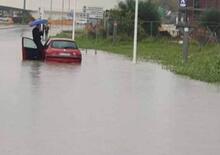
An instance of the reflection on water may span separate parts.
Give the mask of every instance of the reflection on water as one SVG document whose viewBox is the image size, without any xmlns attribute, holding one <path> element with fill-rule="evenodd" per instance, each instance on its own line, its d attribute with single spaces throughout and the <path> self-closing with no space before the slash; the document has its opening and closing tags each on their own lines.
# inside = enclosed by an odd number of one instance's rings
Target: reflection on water
<svg viewBox="0 0 220 155">
<path fill-rule="evenodd" d="M 6 36 L 6 32 L 0 30 L 0 43 L 0 68 L 1 72 L 0 81 L 0 154 L 7 155 L 53 155 L 57 154 L 66 155 L 73 155 L 71 154 L 84 155 L 88 154 L 95 155 L 144 155 L 148 154 L 153 155 L 205 155 L 209 154 L 214 155 L 219 155 L 220 151 L 220 134 L 219 136 L 220 124 L 218 119 L 220 116 L 220 91 L 219 86 L 211 85 L 201 82 L 187 79 L 181 76 L 177 76 L 165 70 L 162 70 L 160 66 L 149 63 L 140 63 L 134 66 L 127 58 L 98 51 L 97 56 L 93 52 L 83 53 L 83 60 L 81 65 L 77 64 L 45 63 L 46 62 L 29 61 L 21 62 L 21 45 L 20 30 L 8 30 Z"/>
<path fill-rule="evenodd" d="M 22 69 L 22 73 L 20 81 L 21 86 L 21 88 L 23 84 L 27 86 L 27 82 L 30 81 L 29 85 L 30 87 L 30 92 L 31 92 L 36 95 L 40 90 L 40 92 L 48 88 L 49 84 L 56 85 L 54 86 L 59 86 L 59 81 L 62 80 L 67 79 L 65 80 L 68 84 L 68 81 L 71 81 L 72 79 L 71 75 L 74 74 L 78 73 L 80 70 L 81 65 L 79 64 L 66 64 L 49 62 L 33 61 L 23 61 L 21 71 Z"/>
<path fill-rule="evenodd" d="M 40 71 L 42 64 L 41 62 L 34 62 L 36 63 L 32 63 L 31 66 L 30 71 L 32 82 L 32 86 L 40 86 L 40 82 L 41 70 Z"/>
</svg>

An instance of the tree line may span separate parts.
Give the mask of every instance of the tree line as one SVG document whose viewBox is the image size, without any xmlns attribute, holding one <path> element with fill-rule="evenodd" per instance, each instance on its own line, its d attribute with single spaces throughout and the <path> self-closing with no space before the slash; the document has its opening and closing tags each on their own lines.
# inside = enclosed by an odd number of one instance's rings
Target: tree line
<svg viewBox="0 0 220 155">
<path fill-rule="evenodd" d="M 107 10 L 105 13 L 105 17 L 107 24 L 105 24 L 106 26 L 110 25 L 112 31 L 112 27 L 114 27 L 114 24 L 117 23 L 117 30 L 118 34 L 125 35 L 127 36 L 125 37 L 132 37 L 134 33 L 134 26 L 135 6 L 135 0 L 127 0 L 123 1 L 120 1 L 115 9 Z M 138 30 L 139 36 L 150 35 L 156 35 L 158 32 L 158 27 L 160 26 L 161 22 L 161 17 L 158 10 L 158 5 L 155 3 L 151 1 L 146 1 L 140 0 L 138 6 L 139 4 L 139 15 L 138 17 L 139 21 L 138 26 Z"/>
</svg>

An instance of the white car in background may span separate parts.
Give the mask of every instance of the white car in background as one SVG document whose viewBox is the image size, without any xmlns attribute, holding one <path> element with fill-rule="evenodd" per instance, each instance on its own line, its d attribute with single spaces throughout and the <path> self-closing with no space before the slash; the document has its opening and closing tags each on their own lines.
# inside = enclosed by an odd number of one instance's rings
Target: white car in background
<svg viewBox="0 0 220 155">
<path fill-rule="evenodd" d="M 13 22 L 12 18 L 8 17 L 0 17 L 0 24 L 13 24 Z"/>
<path fill-rule="evenodd" d="M 83 25 L 87 24 L 87 20 L 85 19 L 80 19 L 76 21 L 76 24 Z"/>
</svg>

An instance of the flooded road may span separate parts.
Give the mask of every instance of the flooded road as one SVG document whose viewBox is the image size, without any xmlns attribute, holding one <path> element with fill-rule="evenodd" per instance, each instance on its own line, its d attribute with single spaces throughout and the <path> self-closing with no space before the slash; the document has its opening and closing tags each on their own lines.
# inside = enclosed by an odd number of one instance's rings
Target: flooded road
<svg viewBox="0 0 220 155">
<path fill-rule="evenodd" d="M 3 155 L 220 155 L 220 86 L 210 85 L 201 82 L 190 80 L 161 69 L 160 66 L 148 63 L 141 63 L 134 65 L 126 58 L 101 52 L 96 55 L 91 51 L 87 54 L 83 51 L 83 60 L 81 65 L 71 65 L 36 62 L 21 62 L 21 29 L 0 30 L 0 69 L 1 73 L 0 80 L 0 154 Z"/>
</svg>

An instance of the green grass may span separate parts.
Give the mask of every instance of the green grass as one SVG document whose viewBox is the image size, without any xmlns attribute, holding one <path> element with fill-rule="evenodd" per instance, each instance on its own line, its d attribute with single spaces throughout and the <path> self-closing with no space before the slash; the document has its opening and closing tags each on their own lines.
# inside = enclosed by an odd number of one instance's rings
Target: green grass
<svg viewBox="0 0 220 155">
<path fill-rule="evenodd" d="M 144 61 L 153 61 L 162 64 L 166 68 L 177 74 L 185 75 L 193 79 L 214 83 L 215 82 L 220 82 L 220 45 L 210 45 L 206 46 L 200 51 L 198 46 L 194 43 L 190 43 L 189 55 L 189 59 L 187 64 L 183 63 L 182 50 L 180 45 L 169 40 L 163 39 L 156 39 L 152 38 L 148 39 L 142 41 L 138 43 L 138 59 Z M 118 54 L 124 55 L 130 57 L 132 56 L 133 45 L 132 41 L 121 41 L 114 44 L 113 45 L 112 40 L 102 39 L 90 39 L 86 37 L 80 36 L 76 40 L 80 47 L 80 48 L 97 49 Z M 56 36 L 57 37 L 70 37 L 70 34 L 66 33 L 63 33 Z"/>
</svg>

